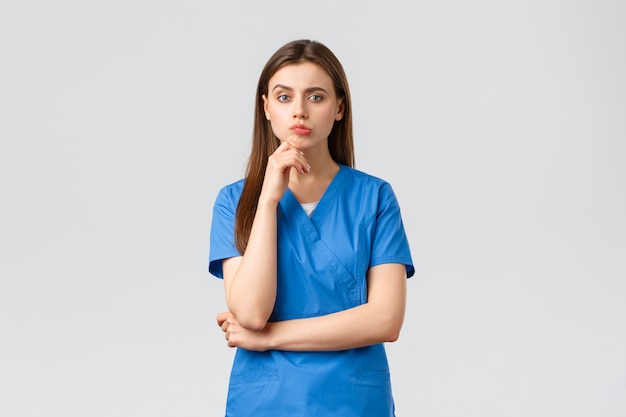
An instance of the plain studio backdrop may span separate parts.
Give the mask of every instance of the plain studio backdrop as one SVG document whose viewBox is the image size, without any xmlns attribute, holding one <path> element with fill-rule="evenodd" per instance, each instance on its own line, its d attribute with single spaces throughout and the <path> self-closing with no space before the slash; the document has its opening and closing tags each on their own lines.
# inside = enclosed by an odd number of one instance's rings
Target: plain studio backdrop
<svg viewBox="0 0 626 417">
<path fill-rule="evenodd" d="M 219 188 L 243 176 L 250 144 L 255 86 L 263 64 L 278 47 L 293 39 L 312 38 L 327 44 L 344 64 L 352 90 L 358 168 L 390 181 L 399 199 L 417 271 L 409 282 L 408 308 L 401 339 L 388 347 L 398 417 L 521 416 L 623 417 L 626 412 L 626 3 L 619 1 L 319 1 L 54 1 L 4 1 L 0 8 L 0 411 L 2 417 L 59 416 L 223 416 L 232 353 L 215 323 L 215 315 L 224 309 L 222 283 L 206 271 L 212 204 Z"/>
</svg>

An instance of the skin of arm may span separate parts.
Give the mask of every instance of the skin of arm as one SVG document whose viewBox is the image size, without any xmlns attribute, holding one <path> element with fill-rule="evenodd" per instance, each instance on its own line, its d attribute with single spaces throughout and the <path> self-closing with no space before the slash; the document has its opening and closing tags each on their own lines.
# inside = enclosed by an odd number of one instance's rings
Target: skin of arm
<svg viewBox="0 0 626 417">
<path fill-rule="evenodd" d="M 251 330 L 260 330 L 264 328 L 273 309 L 276 296 L 276 206 L 271 204 L 259 204 L 251 232 L 245 255 L 228 259 L 223 261 L 224 281 L 226 304 L 242 326 Z M 249 290 L 254 287 L 254 291 Z"/>
<path fill-rule="evenodd" d="M 242 327 L 255 331 L 264 329 L 273 309 L 276 297 L 277 253 L 277 206 L 287 188 L 291 169 L 295 169 L 300 173 L 308 172 L 310 169 L 302 153 L 287 143 L 283 143 L 269 158 L 263 185 L 246 250 L 243 256 L 231 258 L 223 261 L 224 282 L 227 307 Z"/>
<path fill-rule="evenodd" d="M 240 347 L 250 350 L 329 351 L 349 349 L 386 342 L 393 342 L 398 339 L 404 318 L 406 302 L 406 270 L 403 264 L 383 264 L 370 268 L 367 275 L 368 299 L 365 304 L 335 313 L 317 317 L 268 323 L 262 330 L 255 331 L 243 327 L 231 312 L 220 313 L 217 317 L 217 322 L 225 334 L 229 347 Z"/>
</svg>

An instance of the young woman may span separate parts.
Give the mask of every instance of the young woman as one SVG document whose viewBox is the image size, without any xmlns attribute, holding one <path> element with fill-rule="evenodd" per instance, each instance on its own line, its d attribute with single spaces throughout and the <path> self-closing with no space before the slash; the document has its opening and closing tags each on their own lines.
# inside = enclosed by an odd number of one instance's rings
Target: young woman
<svg viewBox="0 0 626 417">
<path fill-rule="evenodd" d="M 389 183 L 352 168 L 354 158 L 350 94 L 344 70 L 334 54 L 321 43 L 302 39 L 283 45 L 267 62 L 258 81 L 252 149 L 245 178 L 223 188 L 216 199 L 211 229 L 209 271 L 224 280 L 227 311 L 216 317 L 230 347 L 237 347 L 230 380 L 226 414 L 233 417 L 356 416 L 393 417 L 394 410 L 388 365 L 383 343 L 395 341 L 399 335 L 405 312 L 406 278 L 413 275 L 414 269 L 396 198 Z"/>
</svg>

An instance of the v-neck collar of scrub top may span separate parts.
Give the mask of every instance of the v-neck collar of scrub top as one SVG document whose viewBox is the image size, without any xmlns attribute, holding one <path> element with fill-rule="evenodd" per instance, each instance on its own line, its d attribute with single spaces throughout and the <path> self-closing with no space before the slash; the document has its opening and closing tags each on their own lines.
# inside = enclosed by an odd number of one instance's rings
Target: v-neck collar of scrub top
<svg viewBox="0 0 626 417">
<path fill-rule="evenodd" d="M 310 217 L 308 216 L 295 196 L 288 187 L 280 203 L 284 212 L 289 213 L 293 216 L 297 216 L 296 220 L 300 227 L 309 228 L 311 225 L 318 229 L 317 227 L 324 218 L 333 204 L 332 203 L 342 191 L 345 186 L 346 181 L 348 177 L 346 174 L 348 168 L 344 165 L 339 164 L 339 170 L 335 175 L 321 197 L 317 206 Z"/>
</svg>

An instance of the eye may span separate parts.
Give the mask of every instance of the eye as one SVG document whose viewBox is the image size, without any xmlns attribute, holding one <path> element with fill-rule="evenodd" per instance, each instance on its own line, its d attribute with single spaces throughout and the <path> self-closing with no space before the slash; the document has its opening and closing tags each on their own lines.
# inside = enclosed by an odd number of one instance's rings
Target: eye
<svg viewBox="0 0 626 417">
<path fill-rule="evenodd" d="M 282 94 L 277 96 L 277 100 L 280 102 L 285 102 L 289 100 L 289 96 L 285 95 L 286 94 Z"/>
<path fill-rule="evenodd" d="M 309 97 L 309 100 L 316 102 L 318 102 L 322 100 L 324 98 L 320 95 L 318 95 L 314 94 Z"/>
</svg>

